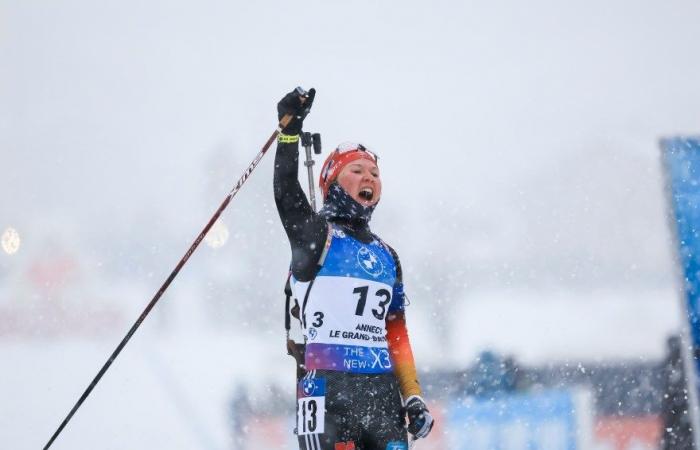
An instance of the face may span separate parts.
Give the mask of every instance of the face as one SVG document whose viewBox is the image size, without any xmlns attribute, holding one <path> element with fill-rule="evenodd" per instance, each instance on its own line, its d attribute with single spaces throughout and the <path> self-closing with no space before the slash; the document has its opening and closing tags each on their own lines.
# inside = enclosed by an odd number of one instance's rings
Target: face
<svg viewBox="0 0 700 450">
<path fill-rule="evenodd" d="M 378 167 L 374 162 L 364 159 L 358 159 L 350 163 L 343 168 L 337 178 L 337 182 L 353 199 L 362 205 L 368 207 L 376 204 L 380 200 L 382 186 Z"/>
</svg>

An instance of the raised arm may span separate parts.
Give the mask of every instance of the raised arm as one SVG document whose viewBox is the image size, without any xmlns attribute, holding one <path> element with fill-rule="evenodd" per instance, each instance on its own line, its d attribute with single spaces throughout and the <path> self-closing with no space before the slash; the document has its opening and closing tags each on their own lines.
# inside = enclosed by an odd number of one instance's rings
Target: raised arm
<svg viewBox="0 0 700 450">
<path fill-rule="evenodd" d="M 290 242 L 292 253 L 292 271 L 297 280 L 306 281 L 312 278 L 327 236 L 327 223 L 313 211 L 298 179 L 299 155 L 299 138 L 304 118 L 313 100 L 314 91 L 310 90 L 305 102 L 299 91 L 295 90 L 286 95 L 278 104 L 278 115 L 293 114 L 295 117 L 280 134 L 276 153 L 273 182 L 275 202 L 284 228 Z"/>
</svg>

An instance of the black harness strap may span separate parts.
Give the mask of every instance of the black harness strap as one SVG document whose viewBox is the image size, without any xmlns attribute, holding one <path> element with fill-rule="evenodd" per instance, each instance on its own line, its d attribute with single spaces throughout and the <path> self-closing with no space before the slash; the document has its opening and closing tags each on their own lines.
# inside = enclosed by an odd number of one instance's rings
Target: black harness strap
<svg viewBox="0 0 700 450">
<path fill-rule="evenodd" d="M 303 300 L 300 315 L 300 310 L 298 301 L 295 297 L 294 305 L 290 310 L 291 300 L 293 294 L 290 280 L 292 275 L 291 268 L 288 274 L 284 290 L 285 296 L 285 324 L 287 353 L 296 359 L 297 367 L 297 378 L 300 379 L 305 372 L 304 360 L 305 348 L 305 343 L 297 343 L 290 338 L 291 320 L 291 315 L 300 320 L 301 328 L 305 327 L 304 318 L 304 314 L 308 298 L 316 278 L 324 263 L 332 241 L 333 231 L 332 225 L 329 222 L 327 238 L 323 250 L 317 263 L 317 268 L 312 279 L 310 281 Z"/>
</svg>

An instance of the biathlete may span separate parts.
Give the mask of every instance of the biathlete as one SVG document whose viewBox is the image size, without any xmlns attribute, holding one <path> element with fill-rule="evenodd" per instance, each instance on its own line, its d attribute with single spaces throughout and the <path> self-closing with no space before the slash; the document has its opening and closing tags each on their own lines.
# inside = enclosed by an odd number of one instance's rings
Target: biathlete
<svg viewBox="0 0 700 450">
<path fill-rule="evenodd" d="M 381 197 L 382 188 L 377 155 L 360 144 L 344 144 L 332 151 L 321 168 L 319 184 L 325 202 L 318 213 L 313 211 L 298 180 L 299 142 L 304 117 L 313 102 L 315 92 L 312 88 L 308 93 L 290 92 L 278 104 L 278 118 L 290 113 L 294 118 L 279 134 L 274 169 L 274 193 L 277 209 L 291 245 L 291 288 L 300 308 L 298 315 L 304 334 L 303 374 L 297 389 L 297 433 L 301 450 L 399 450 L 408 448 L 407 431 L 416 439 L 428 436 L 434 421 L 423 399 L 406 327 L 404 295 L 401 268 L 396 252 L 370 230 L 369 223 L 373 212 Z"/>
</svg>

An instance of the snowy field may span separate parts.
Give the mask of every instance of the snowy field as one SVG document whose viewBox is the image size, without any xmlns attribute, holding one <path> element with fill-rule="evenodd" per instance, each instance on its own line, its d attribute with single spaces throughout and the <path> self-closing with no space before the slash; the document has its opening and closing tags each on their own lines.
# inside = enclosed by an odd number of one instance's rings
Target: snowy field
<svg viewBox="0 0 700 450">
<path fill-rule="evenodd" d="M 157 331 L 147 321 L 142 331 L 138 332 L 55 444 L 55 449 L 142 449 L 161 448 L 184 449 L 232 449 L 229 404 L 237 386 L 246 385 L 262 399 L 268 386 L 287 386 L 274 408 L 287 409 L 293 408 L 292 361 L 283 351 L 283 334 L 280 330 L 257 336 L 243 333 L 200 330 L 172 332 Z M 463 368 L 471 364 L 479 351 L 489 349 L 515 355 L 523 363 L 536 364 L 555 360 L 577 362 L 635 360 L 654 360 L 663 357 L 665 338 L 678 326 L 678 312 L 672 292 L 659 292 L 652 295 L 631 294 L 626 296 L 609 292 L 578 298 L 568 298 L 562 293 L 552 296 L 517 293 L 505 294 L 483 293 L 465 302 L 454 320 L 459 320 L 449 346 L 440 346 L 425 337 L 436 331 L 418 314 L 409 315 L 409 325 L 419 366 L 424 370 Z M 35 449 L 43 445 L 122 337 L 114 335 L 97 338 L 3 339 L 0 343 L 0 360 L 6 361 L 0 375 L 1 414 L 0 437 L 15 449 Z M 180 317 L 187 317 L 187 300 L 175 297 L 164 308 L 185 309 Z"/>
</svg>

